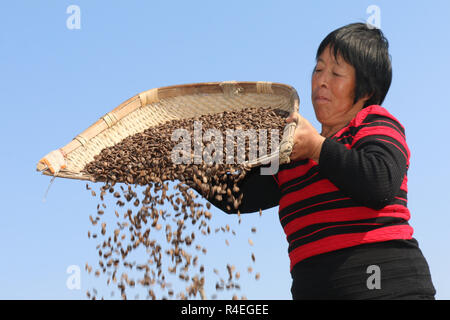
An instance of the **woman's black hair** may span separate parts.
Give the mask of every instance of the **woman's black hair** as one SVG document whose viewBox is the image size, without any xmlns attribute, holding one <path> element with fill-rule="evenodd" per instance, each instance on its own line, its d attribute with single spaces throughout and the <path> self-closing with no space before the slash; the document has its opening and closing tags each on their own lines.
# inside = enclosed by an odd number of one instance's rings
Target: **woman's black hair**
<svg viewBox="0 0 450 320">
<path fill-rule="evenodd" d="M 366 95 L 370 96 L 363 107 L 375 104 L 381 105 L 390 87 L 392 79 L 392 69 L 390 56 L 388 50 L 389 45 L 381 30 L 363 23 L 351 23 L 332 32 L 321 42 L 316 55 L 316 61 L 328 45 L 330 47 L 336 60 L 339 54 L 344 60 L 355 68 L 356 80 L 354 103 Z"/>
</svg>

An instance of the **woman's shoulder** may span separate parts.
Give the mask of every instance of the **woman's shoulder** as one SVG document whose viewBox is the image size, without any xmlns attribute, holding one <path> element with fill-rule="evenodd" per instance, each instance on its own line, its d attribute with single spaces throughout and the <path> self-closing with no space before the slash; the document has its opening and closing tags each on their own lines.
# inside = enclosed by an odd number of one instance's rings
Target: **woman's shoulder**
<svg viewBox="0 0 450 320">
<path fill-rule="evenodd" d="M 390 123 L 394 125 L 404 133 L 404 128 L 400 121 L 394 116 L 385 108 L 379 105 L 371 105 L 362 109 L 351 122 L 350 126 L 354 127 L 358 127 L 372 124 L 381 122 Z"/>
</svg>

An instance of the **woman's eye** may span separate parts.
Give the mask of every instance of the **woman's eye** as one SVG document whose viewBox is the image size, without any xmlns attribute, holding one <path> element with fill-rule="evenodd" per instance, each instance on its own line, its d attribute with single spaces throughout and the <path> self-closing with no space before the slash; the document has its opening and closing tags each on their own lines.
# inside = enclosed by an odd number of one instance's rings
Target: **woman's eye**
<svg viewBox="0 0 450 320">
<path fill-rule="evenodd" d="M 333 72 L 333 75 L 335 76 L 339 76 L 341 75 L 335 72 Z"/>
<path fill-rule="evenodd" d="M 315 73 L 322 71 L 322 69 L 316 68 L 314 70 Z"/>
</svg>

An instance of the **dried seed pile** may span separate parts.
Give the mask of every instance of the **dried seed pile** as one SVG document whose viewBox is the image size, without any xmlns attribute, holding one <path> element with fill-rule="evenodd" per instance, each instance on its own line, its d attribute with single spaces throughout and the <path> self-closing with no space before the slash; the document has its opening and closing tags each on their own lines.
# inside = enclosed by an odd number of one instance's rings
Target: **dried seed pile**
<svg viewBox="0 0 450 320">
<path fill-rule="evenodd" d="M 203 199 L 213 199 L 225 202 L 227 209 L 233 208 L 238 209 L 243 196 L 238 183 L 244 179 L 247 171 L 241 164 L 212 163 L 208 161 L 177 164 L 172 163 L 171 154 L 177 142 L 171 139 L 174 130 L 182 128 L 193 134 L 195 121 L 201 121 L 203 134 L 209 129 L 217 129 L 225 135 L 226 129 L 278 129 L 281 138 L 288 114 L 284 111 L 261 108 L 257 109 L 248 108 L 243 110 L 202 116 L 193 119 L 170 121 L 129 137 L 112 147 L 104 149 L 83 171 L 90 174 L 94 181 L 100 181 L 104 183 L 97 193 L 87 183 L 86 188 L 101 201 L 97 206 L 97 214 L 89 217 L 94 230 L 88 232 L 88 237 L 99 241 L 97 248 L 99 257 L 98 268 L 86 264 L 86 270 L 98 277 L 102 273 L 107 276 L 107 285 L 114 284 L 120 292 L 122 298 L 127 300 L 127 290 L 139 285 L 146 289 L 147 298 L 157 299 L 162 298 L 188 299 L 193 298 L 214 298 L 215 294 L 208 296 L 205 291 L 205 266 L 200 263 L 200 256 L 207 254 L 207 249 L 196 241 L 201 237 L 213 236 L 219 232 L 236 234 L 228 225 L 212 228 L 211 204 Z M 240 273 L 233 264 L 226 264 L 227 279 L 220 278 L 216 283 L 216 290 L 239 290 Z M 107 197 L 115 200 L 115 225 L 108 225 L 102 219 L 105 215 Z M 140 263 L 132 260 L 133 252 L 145 249 L 146 262 Z M 186 282 L 186 290 L 179 292 L 174 292 L 173 279 Z M 88 298 L 97 299 L 98 291 L 87 292 Z M 249 146 L 246 142 L 245 149 L 248 158 Z M 254 268 L 248 267 L 247 272 L 252 273 Z M 218 275 L 219 271 L 215 267 L 211 269 Z M 254 263 L 256 258 L 252 252 L 251 258 Z M 157 296 L 156 287 L 162 296 Z M 261 276 L 256 272 L 255 280 Z M 270 133 L 267 138 L 270 147 Z M 133 272 L 137 277 L 128 276 Z M 254 243 L 249 238 L 249 245 Z M 256 232 L 254 226 L 251 231 Z"/>
</svg>

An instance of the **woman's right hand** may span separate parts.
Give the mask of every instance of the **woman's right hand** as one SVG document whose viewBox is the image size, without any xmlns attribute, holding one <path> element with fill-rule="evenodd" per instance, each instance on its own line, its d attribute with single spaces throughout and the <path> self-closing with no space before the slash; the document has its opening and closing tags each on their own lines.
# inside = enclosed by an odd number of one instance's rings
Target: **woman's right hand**
<svg viewBox="0 0 450 320">
<path fill-rule="evenodd" d="M 326 138 L 321 136 L 317 130 L 313 127 L 307 119 L 303 117 L 297 112 L 292 112 L 286 120 L 289 123 L 294 122 L 298 123 L 294 133 L 294 143 L 290 158 L 292 161 L 296 161 L 306 159 L 312 159 L 318 163 L 323 142 Z"/>
</svg>

